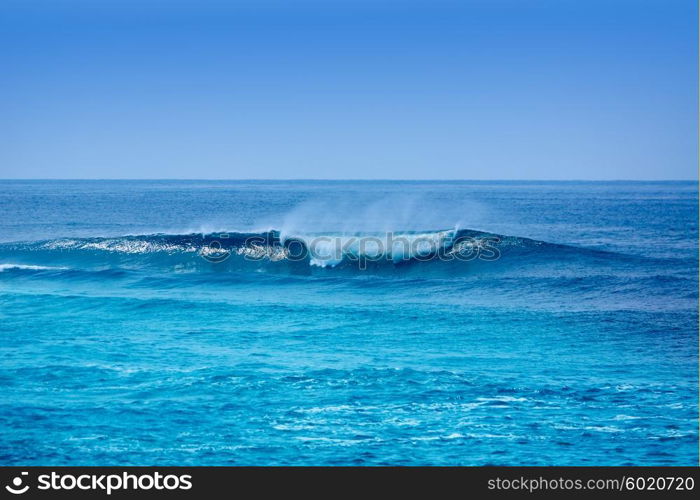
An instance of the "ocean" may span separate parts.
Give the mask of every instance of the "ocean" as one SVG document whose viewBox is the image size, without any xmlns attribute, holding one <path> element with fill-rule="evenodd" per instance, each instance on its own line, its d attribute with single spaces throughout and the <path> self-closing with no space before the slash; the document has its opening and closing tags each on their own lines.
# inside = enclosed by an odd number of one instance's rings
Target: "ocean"
<svg viewBox="0 0 700 500">
<path fill-rule="evenodd" d="M 259 181 L 4 181 L 0 190 L 0 465 L 697 465 L 698 458 L 698 188 L 694 182 Z"/>
</svg>

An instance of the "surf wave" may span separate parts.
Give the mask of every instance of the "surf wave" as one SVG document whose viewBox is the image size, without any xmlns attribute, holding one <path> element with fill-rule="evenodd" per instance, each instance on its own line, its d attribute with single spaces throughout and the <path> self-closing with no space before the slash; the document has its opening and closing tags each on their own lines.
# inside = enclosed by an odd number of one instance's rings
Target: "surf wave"
<svg viewBox="0 0 700 500">
<path fill-rule="evenodd" d="M 285 234 L 276 230 L 252 233 L 238 232 L 221 232 L 205 234 L 152 234 L 109 237 L 63 238 L 29 242 L 0 243 L 0 257 L 18 264 L 1 264 L 0 270 L 14 266 L 39 269 L 44 266 L 90 267 L 94 268 L 159 266 L 179 270 L 212 270 L 290 268 L 298 271 L 302 269 L 378 269 L 429 265 L 464 265 L 485 262 L 494 262 L 518 254 L 535 254 L 541 256 L 563 255 L 567 253 L 588 254 L 601 252 L 512 236 L 507 236 L 470 229 L 445 229 L 432 231 L 412 231 L 376 233 L 323 233 Z"/>
</svg>

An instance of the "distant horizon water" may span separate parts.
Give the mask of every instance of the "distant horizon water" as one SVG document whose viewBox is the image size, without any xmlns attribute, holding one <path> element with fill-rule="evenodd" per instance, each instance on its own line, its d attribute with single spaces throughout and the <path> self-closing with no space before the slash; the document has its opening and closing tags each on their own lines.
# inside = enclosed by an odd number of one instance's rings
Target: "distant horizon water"
<svg viewBox="0 0 700 500">
<path fill-rule="evenodd" d="M 477 183 L 484 182 L 582 182 L 600 183 L 611 182 L 639 182 L 643 183 L 666 182 L 699 182 L 700 179 L 687 178 L 637 179 L 614 178 L 608 179 L 564 179 L 510 178 L 506 179 L 472 178 L 380 178 L 258 178 L 169 178 L 165 177 L 161 178 L 73 178 L 69 177 L 43 178 L 0 178 L 0 181 L 196 181 L 229 182 L 241 181 L 256 182 L 312 182 L 316 181 L 321 182 L 473 182 Z"/>
</svg>

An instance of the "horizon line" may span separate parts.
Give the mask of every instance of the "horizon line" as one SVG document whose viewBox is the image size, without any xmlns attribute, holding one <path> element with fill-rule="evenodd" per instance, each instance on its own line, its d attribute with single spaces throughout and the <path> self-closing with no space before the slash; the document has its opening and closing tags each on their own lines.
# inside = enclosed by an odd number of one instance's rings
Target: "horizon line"
<svg viewBox="0 0 700 500">
<path fill-rule="evenodd" d="M 396 178 L 340 178 L 336 179 L 328 178 L 216 178 L 111 178 L 57 178 L 0 178 L 0 181 L 206 181 L 219 182 L 223 181 L 234 182 L 352 182 L 700 182 L 700 178 L 690 179 L 627 179 L 623 178 L 607 179 L 527 179 L 523 178 L 501 179 L 497 178 L 491 179 L 445 178 L 419 178 L 415 179 L 409 178 L 404 179 Z"/>
</svg>

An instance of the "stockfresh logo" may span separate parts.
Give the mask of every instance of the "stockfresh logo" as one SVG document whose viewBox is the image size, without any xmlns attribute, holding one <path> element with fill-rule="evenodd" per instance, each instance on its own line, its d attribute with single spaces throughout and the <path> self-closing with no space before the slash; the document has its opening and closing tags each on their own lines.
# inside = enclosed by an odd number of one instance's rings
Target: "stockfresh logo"
<svg viewBox="0 0 700 500">
<path fill-rule="evenodd" d="M 49 474 L 42 474 L 37 476 L 37 482 L 34 488 L 43 491 L 66 491 L 77 490 L 99 492 L 109 495 L 116 491 L 162 490 L 160 491 L 188 490 L 192 489 L 192 479 L 191 475 L 162 474 L 158 472 L 142 474 L 133 474 L 126 472 L 115 474 L 61 474 L 54 471 Z M 30 488 L 28 473 L 23 471 L 11 480 L 11 483 L 5 486 L 6 490 L 15 495 L 25 494 Z"/>
<path fill-rule="evenodd" d="M 25 477 L 28 476 L 28 472 L 22 471 L 20 475 L 13 478 L 10 485 L 6 485 L 5 489 L 9 492 L 16 495 L 21 495 L 29 490 L 29 485 L 24 483 Z"/>
</svg>

